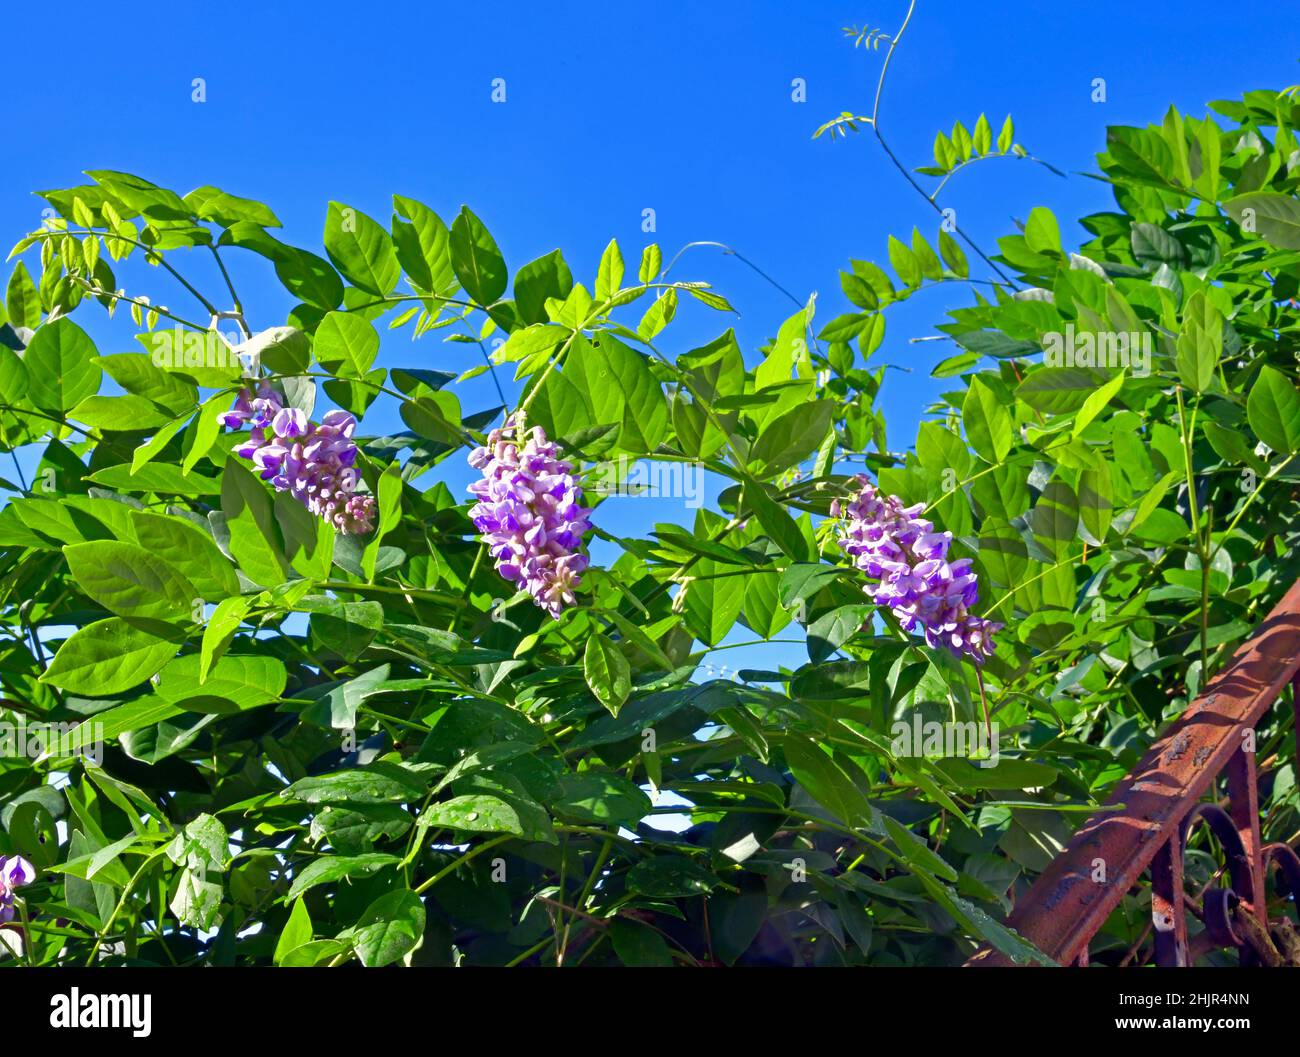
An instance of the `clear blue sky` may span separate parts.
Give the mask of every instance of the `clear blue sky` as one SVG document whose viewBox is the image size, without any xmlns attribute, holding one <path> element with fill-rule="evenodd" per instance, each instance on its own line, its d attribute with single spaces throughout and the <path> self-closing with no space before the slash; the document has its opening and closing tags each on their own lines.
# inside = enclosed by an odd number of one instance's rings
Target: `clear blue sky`
<svg viewBox="0 0 1300 1057">
<path fill-rule="evenodd" d="M 74 185 L 85 168 L 129 170 L 182 192 L 204 183 L 269 202 L 284 222 L 286 240 L 319 250 L 327 200 L 345 201 L 387 223 L 392 192 L 422 199 L 448 219 L 466 202 L 486 221 L 513 268 L 558 245 L 580 281 L 590 284 L 602 247 L 616 235 L 631 262 L 652 237 L 670 254 L 690 240 L 730 243 L 801 297 L 818 290 L 820 323 L 847 309 L 836 276 L 850 257 L 883 260 L 887 235 L 936 231 L 935 218 L 864 134 L 833 144 L 810 133 L 840 110 L 868 111 L 882 55 L 853 49 L 839 28 L 865 21 L 893 31 L 907 9 L 902 0 L 854 4 L 769 0 L 700 4 L 337 2 L 200 5 L 133 3 L 127 8 L 71 0 L 58 6 L 13 3 L 6 12 L 8 149 L 0 175 L 0 227 L 12 241 L 41 222 L 33 189 Z M 1275 2 L 931 2 L 921 3 L 890 71 L 881 124 L 907 164 L 926 165 L 936 129 L 1014 114 L 1019 142 L 1068 173 L 1091 169 L 1107 125 L 1158 121 L 1169 103 L 1200 116 L 1207 100 L 1300 82 L 1300 23 Z M 1106 187 L 1076 175 L 1064 180 L 1026 162 L 992 161 L 959 175 L 944 197 L 967 229 L 988 249 L 1036 204 L 1054 209 L 1068 244 L 1084 237 L 1068 219 L 1110 207 Z M 928 370 L 951 346 L 909 343 L 970 296 L 955 285 L 923 294 L 890 315 L 888 340 L 877 358 L 914 367 L 912 375 L 892 372 L 883 396 L 895 449 L 909 445 L 922 407 L 941 389 Z M 710 280 L 743 314 L 734 324 L 748 353 L 795 307 L 733 259 L 697 249 L 680 262 L 674 276 Z M 462 369 L 474 364 L 475 348 L 386 332 L 380 365 Z M 260 258 L 240 258 L 234 273 L 256 328 L 281 323 L 287 306 Z M 719 334 L 727 319 L 692 303 L 665 335 L 668 350 L 683 350 Z M 618 529 L 691 515 L 625 498 Z M 138 269 L 126 281 L 178 309 L 185 301 L 158 272 Z M 132 347 L 130 324 L 91 327 L 104 353 Z M 488 406 L 490 390 L 480 381 L 465 387 L 466 411 Z M 366 432 L 391 428 L 396 416 L 378 408 Z M 195 254 L 194 273 L 214 293 L 213 275 Z M 1107 102 L 1089 101 L 1095 77 L 1106 78 Z M 506 79 L 507 103 L 491 102 L 491 81 Z M 641 232 L 642 209 L 657 213 L 656 235 Z M 195 77 L 206 79 L 207 102 L 190 101 Z M 807 102 L 792 102 L 791 81 L 807 82 Z"/>
</svg>

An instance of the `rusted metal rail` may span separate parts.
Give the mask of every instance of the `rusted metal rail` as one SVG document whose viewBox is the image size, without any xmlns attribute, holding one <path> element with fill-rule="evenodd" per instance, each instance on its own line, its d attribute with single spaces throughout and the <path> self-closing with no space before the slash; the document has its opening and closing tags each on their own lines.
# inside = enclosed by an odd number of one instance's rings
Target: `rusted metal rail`
<svg viewBox="0 0 1300 1057">
<path fill-rule="evenodd" d="M 1233 925 L 1242 909 L 1267 929 L 1266 879 L 1274 865 L 1282 872 L 1293 896 L 1300 898 L 1300 856 L 1286 844 L 1261 845 L 1254 736 L 1255 725 L 1276 702 L 1289 682 L 1300 695 L 1300 584 L 1299 580 L 1222 670 L 1112 793 L 1106 806 L 1125 805 L 1119 810 L 1103 810 L 1090 818 L 1017 904 L 1006 922 L 1060 964 L 1088 965 L 1090 942 L 1125 896 L 1150 868 L 1155 963 L 1170 966 L 1190 965 L 1198 954 L 1215 947 L 1239 949 L 1243 964 L 1254 963 L 1252 947 Z M 1201 907 L 1205 928 L 1190 958 L 1183 879 L 1183 857 L 1190 830 L 1201 821 L 1210 827 L 1223 850 L 1230 888 L 1207 888 Z M 974 966 L 1010 965 L 1010 959 L 984 947 L 966 964 Z M 1204 798 L 1222 773 L 1226 780 L 1227 810 Z M 1300 751 L 1300 704 L 1295 704 L 1297 747 Z"/>
</svg>

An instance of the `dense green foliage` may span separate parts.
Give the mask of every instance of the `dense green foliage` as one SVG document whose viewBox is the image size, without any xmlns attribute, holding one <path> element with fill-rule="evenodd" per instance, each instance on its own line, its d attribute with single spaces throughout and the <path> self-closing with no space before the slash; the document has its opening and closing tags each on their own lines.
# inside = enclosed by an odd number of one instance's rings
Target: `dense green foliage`
<svg viewBox="0 0 1300 1057">
<path fill-rule="evenodd" d="M 629 266 L 612 242 L 595 277 L 577 282 L 558 250 L 510 272 L 487 228 L 467 208 L 448 226 L 420 202 L 396 196 L 391 226 L 331 203 L 321 253 L 280 242 L 271 208 L 206 186 L 183 196 L 121 172 L 91 172 L 92 184 L 42 193 L 55 215 L 19 244 L 0 347 L 3 449 L 40 445 L 40 467 L 0 512 L 0 675 L 9 730 L 56 731 L 38 758 L 10 749 L 0 761 L 0 854 L 21 853 L 39 868 L 19 908 L 31 963 L 229 963 L 952 964 L 986 940 L 1020 960 L 1036 953 L 999 923 L 1014 888 L 1040 871 L 1079 822 L 1295 580 L 1300 419 L 1294 303 L 1300 281 L 1300 102 L 1257 91 L 1201 120 L 1170 113 L 1152 128 L 1112 128 L 1099 164 L 1116 208 L 1080 220 L 1094 238 L 1071 252 L 1049 210 L 1035 208 L 940 330 L 959 347 L 934 370 L 952 386 L 907 448 L 890 447 L 877 401 L 886 372 L 872 363 L 891 306 L 935 284 L 971 281 L 969 261 L 951 232 L 891 241 L 879 265 L 856 260 L 841 280 L 855 311 L 815 326 L 810 305 L 784 322 L 768 345 L 747 357 L 729 330 L 701 348 L 673 349 L 671 323 L 680 298 L 731 307 L 703 284 L 666 281 L 656 245 Z M 622 556 L 587 572 L 578 604 L 554 621 L 523 594 L 508 599 L 468 520 L 466 498 L 433 479 L 502 419 L 502 407 L 461 408 L 461 377 L 438 369 L 436 338 L 499 344 L 491 358 L 514 369 L 530 417 L 585 467 L 628 459 L 699 464 L 728 481 L 718 509 L 626 539 L 595 529 Z M 238 363 L 159 355 L 158 334 L 206 330 L 117 285 L 113 265 L 140 254 L 182 275 L 192 255 L 257 254 L 298 304 L 281 324 L 250 339 L 289 402 L 310 412 L 319 396 L 362 417 L 375 400 L 396 401 L 407 432 L 362 438 L 359 466 L 380 513 L 372 536 L 341 536 L 251 474 L 217 421 L 241 386 Z M 922 504 L 981 576 L 981 613 L 1006 623 L 983 674 L 873 615 L 827 515 L 862 460 L 885 491 Z M 795 622 L 807 629 L 807 665 L 711 680 L 699 668 L 739 624 L 746 639 L 772 639 Z M 1280 720 L 1259 731 L 1266 839 L 1291 839 L 1298 825 L 1293 744 Z M 896 722 L 981 725 L 984 698 L 1000 738 L 996 764 L 900 743 Z M 1018 153 L 984 121 L 936 141 L 935 180 L 979 156 Z M 134 321 L 143 352 L 101 354 L 77 320 L 102 306 Z M 1046 361 L 1057 335 L 1090 336 L 1104 348 L 1131 334 L 1131 364 Z M 1133 945 L 1150 914 L 1134 894 L 1099 936 L 1094 961 Z M 377 366 L 380 327 L 420 334 L 405 366 Z M 691 828 L 677 834 L 643 824 L 649 814 L 689 813 Z M 1188 859 L 1193 882 L 1217 869 L 1206 848 Z M 650 787 L 694 804 L 651 808 Z"/>
</svg>

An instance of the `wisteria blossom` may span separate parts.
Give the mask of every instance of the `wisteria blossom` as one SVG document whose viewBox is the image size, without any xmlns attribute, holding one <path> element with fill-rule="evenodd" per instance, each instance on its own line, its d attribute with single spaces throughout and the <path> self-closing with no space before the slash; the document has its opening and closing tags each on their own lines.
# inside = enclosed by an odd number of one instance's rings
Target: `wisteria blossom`
<svg viewBox="0 0 1300 1057">
<path fill-rule="evenodd" d="M 229 428 L 250 427 L 250 439 L 234 449 L 239 456 L 251 460 L 263 479 L 271 482 L 276 489 L 289 492 L 314 514 L 334 524 L 343 533 L 364 533 L 372 530 L 375 509 L 373 496 L 355 492 L 361 478 L 354 466 L 358 448 L 352 438 L 356 428 L 355 416 L 341 410 L 328 411 L 319 425 L 310 421 L 301 409 L 284 406 L 281 396 L 265 381 L 255 395 L 245 389 L 221 421 Z"/>
<path fill-rule="evenodd" d="M 16 889 L 31 882 L 35 875 L 34 869 L 28 861 L 19 856 L 0 857 L 0 924 L 12 921 L 15 915 L 14 901 Z"/>
<path fill-rule="evenodd" d="M 556 446 L 539 426 L 526 432 L 509 422 L 489 434 L 485 445 L 474 449 L 469 456 L 470 465 L 482 471 L 483 477 L 468 488 L 479 500 L 469 515 L 482 534 L 501 576 L 527 591 L 538 605 L 557 618 L 566 606 L 572 605 L 587 559 L 581 551 L 584 534 L 590 529 L 582 491 L 568 463 L 559 459 Z"/>
<path fill-rule="evenodd" d="M 946 560 L 952 537 L 951 532 L 936 532 L 932 522 L 921 517 L 924 503 L 906 507 L 897 496 L 882 496 L 865 475 L 858 475 L 859 491 L 846 503 L 836 500 L 831 507 L 832 516 L 845 518 L 839 537 L 841 547 L 862 572 L 879 582 L 866 584 L 864 591 L 873 602 L 891 608 L 906 631 L 923 630 L 928 645 L 946 648 L 955 655 L 969 655 L 977 665 L 994 652 L 993 634 L 1003 626 L 969 612 L 978 603 L 978 584 L 969 559 Z"/>
</svg>

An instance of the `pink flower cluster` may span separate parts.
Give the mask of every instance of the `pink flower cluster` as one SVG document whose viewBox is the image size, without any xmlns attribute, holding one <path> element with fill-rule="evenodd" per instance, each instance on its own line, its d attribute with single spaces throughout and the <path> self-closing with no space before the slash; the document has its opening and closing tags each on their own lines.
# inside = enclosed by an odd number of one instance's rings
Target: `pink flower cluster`
<svg viewBox="0 0 1300 1057">
<path fill-rule="evenodd" d="M 277 490 L 288 491 L 314 514 L 334 524 L 343 533 L 366 533 L 373 529 L 375 509 L 372 495 L 355 493 L 361 476 L 354 466 L 358 448 L 352 438 L 356 428 L 356 418 L 341 409 L 327 412 L 320 424 L 310 422 L 300 409 L 284 406 L 281 397 L 266 381 L 262 383 L 256 396 L 245 389 L 221 421 L 229 428 L 250 427 L 250 439 L 234 449 L 237 455 L 251 460 L 264 480 L 269 480 Z"/>
<path fill-rule="evenodd" d="M 978 602 L 978 585 L 969 559 L 946 560 L 953 534 L 935 531 L 933 523 L 920 517 L 924 504 L 905 507 L 897 496 L 882 496 L 864 475 L 858 475 L 860 490 L 846 505 L 837 500 L 831 506 L 832 516 L 846 518 L 839 540 L 842 549 L 864 574 L 880 582 L 864 586 L 865 593 L 877 604 L 888 606 L 898 617 L 905 631 L 921 628 L 930 647 L 944 647 L 956 655 L 968 654 L 977 665 L 994 652 L 992 635 L 1004 626 L 968 612 Z"/>
<path fill-rule="evenodd" d="M 557 618 L 566 605 L 572 605 L 587 559 L 580 551 L 584 535 L 591 527 L 582 503 L 583 494 L 569 464 L 557 458 L 557 447 L 539 426 L 524 434 L 510 422 L 488 434 L 485 446 L 474 449 L 469 456 L 470 465 L 483 472 L 483 477 L 468 488 L 479 499 L 469 515 L 483 536 L 501 576 L 528 591 L 538 605 Z"/>
</svg>

